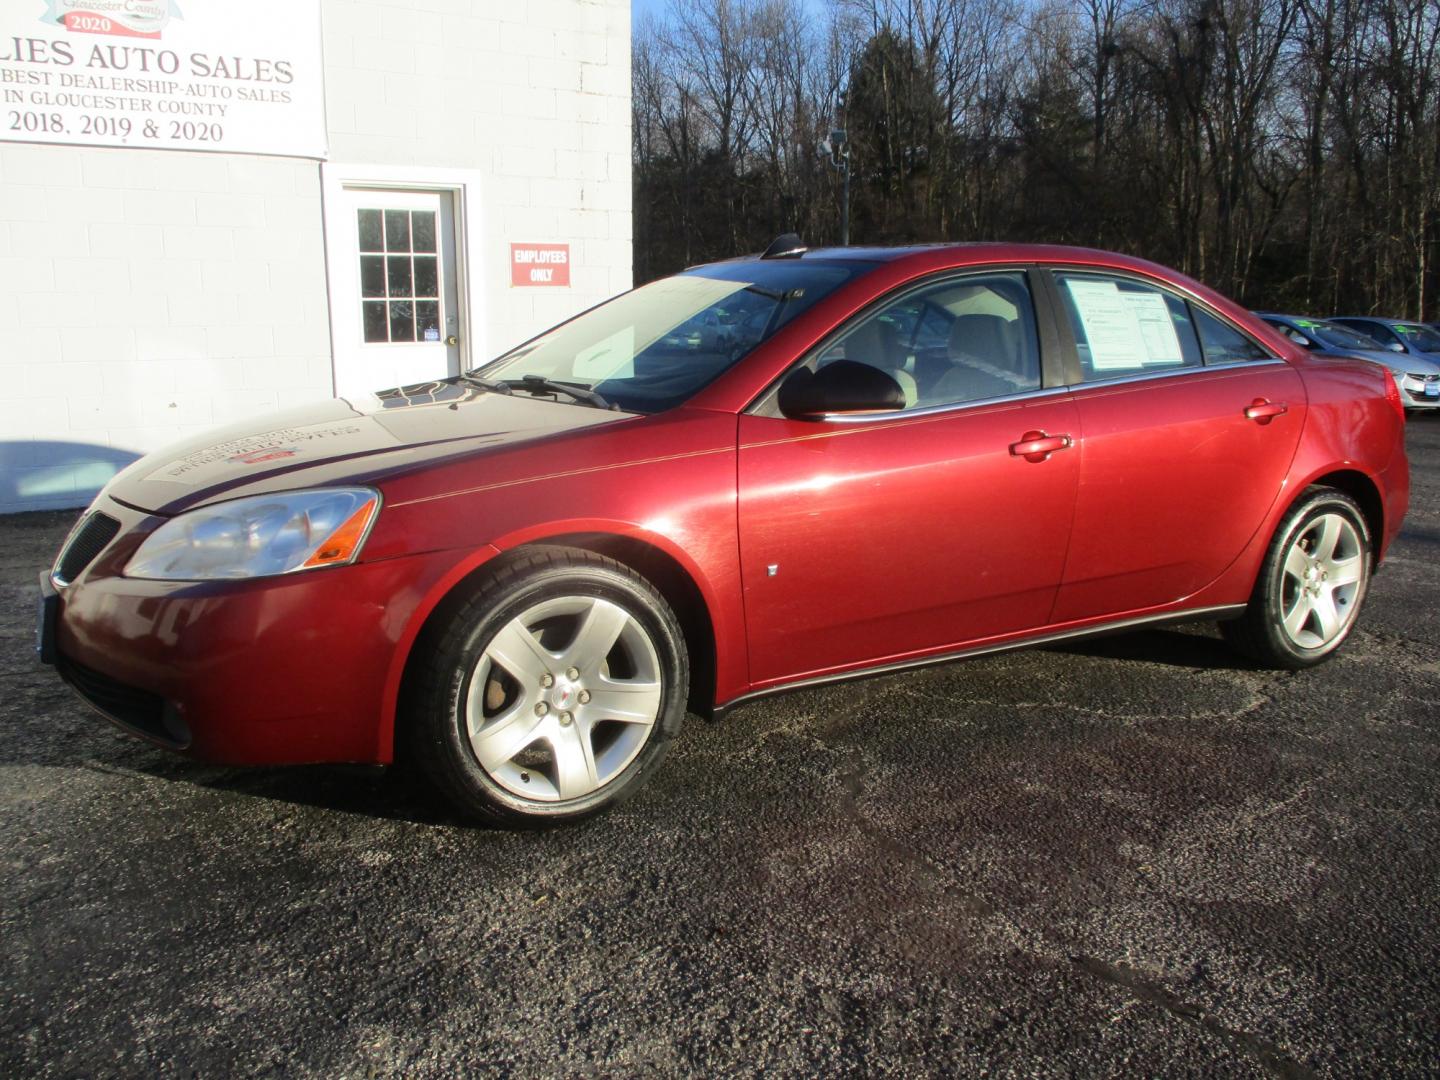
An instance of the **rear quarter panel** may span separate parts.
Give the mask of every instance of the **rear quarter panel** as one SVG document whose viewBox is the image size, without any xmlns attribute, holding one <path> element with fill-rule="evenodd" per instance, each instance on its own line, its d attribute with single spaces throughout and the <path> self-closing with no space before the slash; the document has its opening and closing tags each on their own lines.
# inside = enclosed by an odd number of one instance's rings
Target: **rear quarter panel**
<svg viewBox="0 0 1440 1080">
<path fill-rule="evenodd" d="M 1409 502 L 1409 467 L 1405 449 L 1405 420 L 1386 398 L 1387 386 L 1393 386 L 1392 376 L 1383 366 L 1365 361 L 1304 355 L 1295 363 L 1306 383 L 1310 413 L 1292 471 L 1295 495 L 1329 473 L 1344 470 L 1362 473 L 1378 488 L 1384 513 L 1381 535 L 1374 538 L 1381 559 L 1401 527 Z"/>
<path fill-rule="evenodd" d="M 1185 603 L 1190 607 L 1244 603 L 1248 600 L 1274 533 L 1296 499 L 1310 486 L 1340 472 L 1362 475 L 1379 495 L 1383 521 L 1375 541 L 1377 560 L 1381 559 L 1401 527 L 1409 500 L 1409 470 L 1404 445 L 1404 420 L 1385 397 L 1388 372 L 1371 362 L 1310 357 L 1287 345 L 1283 351 L 1305 381 L 1308 404 L 1306 423 L 1286 483 L 1265 522 L 1242 555 L 1221 577 Z"/>
</svg>

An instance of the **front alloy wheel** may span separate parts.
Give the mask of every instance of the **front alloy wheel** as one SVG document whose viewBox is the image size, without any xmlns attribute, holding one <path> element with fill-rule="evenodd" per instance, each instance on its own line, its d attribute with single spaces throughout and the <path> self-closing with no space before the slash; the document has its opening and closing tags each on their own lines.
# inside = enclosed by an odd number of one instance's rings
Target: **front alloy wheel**
<svg viewBox="0 0 1440 1080">
<path fill-rule="evenodd" d="M 519 827 L 537 827 L 590 816 L 633 794 L 656 767 L 682 722 L 688 691 L 688 663 L 682 632 L 668 603 L 651 584 L 627 566 L 587 551 L 547 547 L 524 550 L 488 572 L 472 590 L 436 615 L 415 647 L 421 659 L 407 677 L 405 721 L 409 747 L 418 765 L 454 807 L 471 819 Z"/>
<path fill-rule="evenodd" d="M 623 606 L 601 597 L 573 595 L 542 601 L 513 618 L 488 642 L 473 672 L 465 706 L 466 730 L 476 759 L 492 780 L 516 796 L 550 802 L 586 797 L 616 779 L 644 748 L 662 707 L 660 661 L 654 642 L 636 617 Z"/>
</svg>

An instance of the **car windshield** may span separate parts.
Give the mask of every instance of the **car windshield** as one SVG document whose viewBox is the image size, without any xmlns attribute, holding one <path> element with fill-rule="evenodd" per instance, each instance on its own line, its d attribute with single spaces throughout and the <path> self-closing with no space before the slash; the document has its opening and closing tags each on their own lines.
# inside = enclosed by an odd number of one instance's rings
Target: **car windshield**
<svg viewBox="0 0 1440 1080">
<path fill-rule="evenodd" d="M 1358 331 L 1332 323 L 1312 322 L 1296 322 L 1300 326 L 1313 337 L 1330 348 L 1384 351 L 1385 347 L 1380 343 Z"/>
<path fill-rule="evenodd" d="M 1404 323 L 1393 324 L 1395 330 L 1410 348 L 1425 352 L 1433 352 L 1440 353 L 1440 334 L 1429 327 L 1420 324 Z"/>
<path fill-rule="evenodd" d="M 855 261 L 786 260 L 777 261 L 746 260 L 704 267 L 645 285 L 586 312 L 476 370 L 475 376 L 529 393 L 545 393 L 543 381 L 567 384 L 600 393 L 604 401 L 628 411 L 653 413 L 679 405 L 732 366 L 796 316 L 840 286 L 872 268 L 874 264 Z M 557 394 L 557 400 L 574 400 Z"/>
</svg>

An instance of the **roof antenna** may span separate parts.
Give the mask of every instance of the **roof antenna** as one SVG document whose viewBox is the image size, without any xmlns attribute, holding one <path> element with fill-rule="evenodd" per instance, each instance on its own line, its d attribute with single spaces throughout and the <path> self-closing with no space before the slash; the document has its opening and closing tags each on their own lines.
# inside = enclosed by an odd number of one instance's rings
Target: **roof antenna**
<svg viewBox="0 0 1440 1080">
<path fill-rule="evenodd" d="M 808 250 L 805 244 L 798 234 L 792 232 L 781 235 L 774 240 L 764 252 L 760 258 L 764 259 L 790 258 L 798 257 Z"/>
</svg>

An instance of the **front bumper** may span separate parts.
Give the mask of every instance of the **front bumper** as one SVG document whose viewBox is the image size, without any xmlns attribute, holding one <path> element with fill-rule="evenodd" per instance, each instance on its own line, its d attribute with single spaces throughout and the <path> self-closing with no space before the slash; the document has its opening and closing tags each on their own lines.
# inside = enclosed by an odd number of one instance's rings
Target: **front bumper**
<svg viewBox="0 0 1440 1080">
<path fill-rule="evenodd" d="M 163 582 L 123 578 L 121 570 L 141 540 L 161 522 L 108 501 L 104 512 L 122 520 L 119 535 L 71 585 L 61 585 L 52 629 L 56 669 L 80 696 L 125 730 L 202 760 L 236 765 L 324 762 L 389 763 L 392 753 L 393 713 L 403 655 L 432 594 L 466 553 L 445 551 L 268 578 L 229 582 Z"/>
<path fill-rule="evenodd" d="M 1440 408 L 1440 375 L 1429 377 L 1417 377 L 1413 375 L 1396 372 L 1394 377 L 1401 391 L 1404 404 L 1407 409 L 1423 409 Z"/>
</svg>

